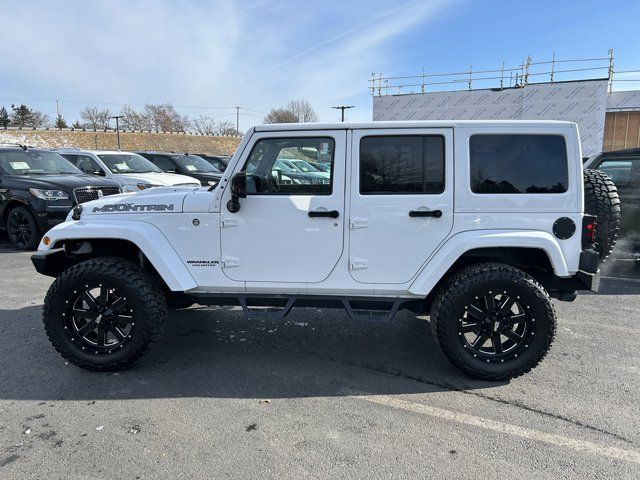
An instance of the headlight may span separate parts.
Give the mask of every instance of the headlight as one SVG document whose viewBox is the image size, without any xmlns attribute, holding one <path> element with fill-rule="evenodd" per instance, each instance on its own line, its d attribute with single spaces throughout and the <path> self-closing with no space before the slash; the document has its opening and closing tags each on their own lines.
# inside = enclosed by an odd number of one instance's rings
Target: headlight
<svg viewBox="0 0 640 480">
<path fill-rule="evenodd" d="M 65 192 L 60 190 L 53 190 L 33 189 L 29 189 L 30 193 L 36 197 L 43 200 L 62 200 L 69 199 L 69 195 Z"/>
<path fill-rule="evenodd" d="M 140 190 L 148 189 L 149 188 L 159 187 L 162 185 L 152 184 L 142 183 L 138 183 L 137 186 Z"/>
</svg>

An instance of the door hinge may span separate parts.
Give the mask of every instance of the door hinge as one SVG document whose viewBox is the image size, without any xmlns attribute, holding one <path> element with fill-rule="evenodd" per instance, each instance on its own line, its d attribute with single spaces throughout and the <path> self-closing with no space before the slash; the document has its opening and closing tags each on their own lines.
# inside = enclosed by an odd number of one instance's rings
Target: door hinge
<svg viewBox="0 0 640 480">
<path fill-rule="evenodd" d="M 224 268 L 237 267 L 239 266 L 239 258 L 235 257 L 223 257 L 222 259 L 222 263 Z"/>
<path fill-rule="evenodd" d="M 239 225 L 239 221 L 237 219 L 233 218 L 226 217 L 222 216 L 220 222 L 220 228 L 237 226 Z"/>
<path fill-rule="evenodd" d="M 350 228 L 352 229 L 367 228 L 368 226 L 368 218 L 355 217 L 350 219 Z"/>
<path fill-rule="evenodd" d="M 369 262 L 365 259 L 359 258 L 354 258 L 350 259 L 350 270 L 355 270 L 366 269 L 367 267 L 367 262 Z"/>
</svg>

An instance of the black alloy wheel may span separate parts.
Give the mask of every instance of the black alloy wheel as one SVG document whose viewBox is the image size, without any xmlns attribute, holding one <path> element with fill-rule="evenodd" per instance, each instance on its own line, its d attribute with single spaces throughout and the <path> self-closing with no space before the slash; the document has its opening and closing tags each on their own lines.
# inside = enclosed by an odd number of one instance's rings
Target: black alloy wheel
<svg viewBox="0 0 640 480">
<path fill-rule="evenodd" d="M 35 249 L 39 242 L 39 233 L 36 221 L 33 215 L 26 207 L 15 207 L 9 214 L 7 220 L 7 232 L 10 240 L 13 245 L 20 249 L 26 250 Z"/>
<path fill-rule="evenodd" d="M 64 329 L 70 340 L 76 343 L 80 349 L 96 355 L 110 354 L 114 349 L 123 348 L 132 336 L 135 325 L 132 308 L 127 302 L 126 295 L 113 286 L 103 282 L 91 282 L 74 291 L 67 301 L 63 314 Z"/>
<path fill-rule="evenodd" d="M 488 291 L 484 296 L 476 296 L 474 300 L 465 306 L 465 312 L 458 322 L 458 335 L 463 347 L 469 350 L 474 357 L 490 362 L 504 362 L 517 357 L 528 345 L 535 332 L 535 319 L 517 294 L 509 294 L 506 290 L 499 293 Z"/>
</svg>

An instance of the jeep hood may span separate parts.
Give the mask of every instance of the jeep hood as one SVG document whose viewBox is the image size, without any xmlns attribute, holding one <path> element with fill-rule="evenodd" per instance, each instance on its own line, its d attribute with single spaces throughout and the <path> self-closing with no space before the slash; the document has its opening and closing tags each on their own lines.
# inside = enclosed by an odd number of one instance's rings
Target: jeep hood
<svg viewBox="0 0 640 480">
<path fill-rule="evenodd" d="M 107 196 L 97 200 L 88 202 L 82 204 L 82 218 L 87 215 L 130 214 L 145 214 L 152 213 L 156 214 L 165 213 L 181 213 L 183 210 L 183 201 L 186 195 L 193 191 L 194 187 L 157 187 L 135 193 L 131 193 Z"/>
</svg>

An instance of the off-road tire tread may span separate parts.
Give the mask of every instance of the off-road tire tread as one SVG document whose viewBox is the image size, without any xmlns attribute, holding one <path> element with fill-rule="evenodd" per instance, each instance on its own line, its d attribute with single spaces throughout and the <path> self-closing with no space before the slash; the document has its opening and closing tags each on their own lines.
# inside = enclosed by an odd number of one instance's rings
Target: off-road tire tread
<svg viewBox="0 0 640 480">
<path fill-rule="evenodd" d="M 158 280 L 145 272 L 133 262 L 117 257 L 102 257 L 78 263 L 66 270 L 53 282 L 46 295 L 43 308 L 43 321 L 46 333 L 53 346 L 67 361 L 81 368 L 94 371 L 111 371 L 124 370 L 130 367 L 146 353 L 162 336 L 167 310 L 166 300 Z M 144 312 L 147 334 L 142 345 L 129 356 L 119 361 L 103 364 L 95 364 L 81 360 L 71 355 L 63 345 L 59 344 L 51 325 L 47 319 L 53 308 L 54 297 L 67 280 L 88 272 L 107 277 L 118 277 L 125 280 L 128 285 L 135 290 L 145 305 Z"/>
<path fill-rule="evenodd" d="M 617 188 L 612 180 L 608 175 L 601 171 L 587 168 L 584 172 L 585 213 L 597 216 L 596 233 L 596 240 L 595 249 L 599 252 L 601 260 L 604 260 L 610 255 L 615 244 L 620 230 L 621 213 L 620 204 Z"/>
<path fill-rule="evenodd" d="M 505 380 L 518 377 L 528 372 L 538 365 L 547 354 L 554 340 L 557 324 L 557 315 L 551 299 L 545 289 L 533 278 L 522 270 L 506 264 L 496 263 L 479 263 L 464 268 L 453 275 L 443 286 L 435 296 L 430 315 L 430 323 L 434 339 L 447 359 L 464 372 L 474 377 L 486 380 Z M 507 374 L 498 374 L 490 372 L 471 366 L 460 357 L 457 352 L 450 348 L 450 342 L 458 342 L 458 338 L 450 338 L 443 325 L 447 322 L 453 322 L 457 320 L 454 310 L 454 302 L 474 285 L 479 282 L 499 281 L 518 283 L 525 286 L 532 291 L 543 306 L 551 327 L 537 356 L 523 366 L 512 370 Z"/>
</svg>

